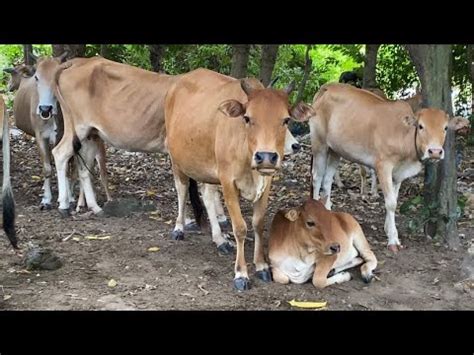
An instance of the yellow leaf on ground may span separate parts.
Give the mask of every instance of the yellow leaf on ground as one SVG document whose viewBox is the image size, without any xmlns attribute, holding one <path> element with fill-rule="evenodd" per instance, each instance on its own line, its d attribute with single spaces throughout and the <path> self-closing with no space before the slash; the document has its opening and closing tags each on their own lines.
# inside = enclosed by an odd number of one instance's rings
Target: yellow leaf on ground
<svg viewBox="0 0 474 355">
<path fill-rule="evenodd" d="M 163 223 L 170 224 L 172 223 L 172 220 L 170 220 Z"/>
<path fill-rule="evenodd" d="M 13 296 L 9 295 L 4 295 L 3 300 L 5 301 L 11 298 Z"/>
<path fill-rule="evenodd" d="M 311 302 L 297 301 L 293 299 L 293 300 L 288 302 L 291 306 L 300 308 L 313 309 L 323 308 L 326 307 L 327 303 L 328 302 Z"/>
<path fill-rule="evenodd" d="M 157 194 L 155 191 L 151 190 L 147 190 L 146 193 L 147 196 L 152 197 L 152 196 L 156 196 Z"/>
<path fill-rule="evenodd" d="M 72 240 L 79 242 L 80 240 L 80 238 L 78 237 L 73 237 Z"/>
<path fill-rule="evenodd" d="M 160 248 L 158 247 L 152 247 L 148 248 L 148 251 L 151 252 L 156 252 L 160 250 Z"/>
<path fill-rule="evenodd" d="M 158 210 L 150 212 L 151 215 L 158 215 L 161 213 L 159 212 L 161 211 Z"/>
<path fill-rule="evenodd" d="M 157 217 L 151 216 L 149 216 L 149 218 L 155 220 L 160 221 L 161 219 Z"/>
<path fill-rule="evenodd" d="M 109 287 L 113 288 L 117 286 L 117 281 L 113 280 L 115 279 L 110 279 L 112 280 L 109 280 L 108 285 L 107 283 L 108 287 Z"/>
<path fill-rule="evenodd" d="M 92 240 L 96 240 L 99 238 L 95 235 L 88 235 L 83 238 L 85 239 Z"/>
<path fill-rule="evenodd" d="M 39 176 L 34 175 L 30 177 L 33 179 L 31 180 L 36 180 L 37 181 L 41 180 L 41 177 Z"/>
</svg>

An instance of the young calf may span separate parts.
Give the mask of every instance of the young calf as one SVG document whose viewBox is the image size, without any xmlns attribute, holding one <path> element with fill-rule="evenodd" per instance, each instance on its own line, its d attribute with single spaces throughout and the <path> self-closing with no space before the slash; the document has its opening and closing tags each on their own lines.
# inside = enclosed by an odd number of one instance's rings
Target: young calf
<svg viewBox="0 0 474 355">
<path fill-rule="evenodd" d="M 312 277 L 313 285 L 318 288 L 323 288 L 332 284 L 351 280 L 351 275 L 344 270 L 363 264 L 361 268 L 362 277 L 365 282 L 369 283 L 373 277 L 372 271 L 377 267 L 377 260 L 370 247 L 358 222 L 349 214 L 327 210 L 324 205 L 324 201 L 309 198 L 301 207 L 287 211 L 280 210 L 273 219 L 270 231 L 269 248 L 269 255 L 273 277 L 276 282 L 286 284 L 290 282 L 297 283 L 304 283 Z"/>
</svg>

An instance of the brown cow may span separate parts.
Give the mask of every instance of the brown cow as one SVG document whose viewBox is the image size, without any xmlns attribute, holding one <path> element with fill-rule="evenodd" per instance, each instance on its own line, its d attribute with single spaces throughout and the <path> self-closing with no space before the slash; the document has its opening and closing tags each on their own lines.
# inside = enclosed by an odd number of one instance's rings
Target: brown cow
<svg viewBox="0 0 474 355">
<path fill-rule="evenodd" d="M 363 280 L 368 283 L 373 279 L 373 271 L 377 265 L 376 257 L 371 250 L 360 225 L 350 214 L 330 211 L 325 208 L 323 202 L 309 198 L 301 207 L 287 211 L 280 210 L 275 216 L 271 225 L 269 241 L 269 256 L 273 277 L 276 282 L 286 284 L 290 282 L 301 284 L 312 278 L 313 285 L 318 288 L 323 288 L 332 284 L 351 280 L 351 274 L 342 271 L 362 264 L 361 271 Z"/>
<path fill-rule="evenodd" d="M 469 123 L 466 119 L 459 117 L 450 119 L 444 111 L 437 109 L 421 109 L 415 115 L 408 103 L 401 101 L 388 101 L 366 91 L 344 84 L 325 84 L 314 97 L 313 106 L 316 114 L 310 121 L 310 127 L 314 160 L 312 169 L 313 177 L 313 197 L 317 200 L 322 185 L 324 196 L 328 196 L 327 208 L 331 207 L 330 196 L 332 182 L 340 157 L 375 169 L 385 198 L 386 213 L 385 230 L 388 236 L 388 246 L 393 251 L 397 251 L 400 244 L 395 223 L 395 212 L 400 185 L 402 181 L 420 172 L 423 161 L 428 159 L 439 160 L 444 158 L 443 146 L 448 128 L 456 129 Z"/>
<path fill-rule="evenodd" d="M 4 102 L 3 97 L 0 96 L 0 126 L 2 130 L 1 138 L 3 154 L 3 172 L 2 195 L 3 217 L 3 228 L 12 246 L 16 249 L 18 249 L 18 242 L 16 237 L 15 222 L 15 203 L 11 186 L 10 169 L 10 142 L 9 129 L 8 116 L 5 103 Z"/>
<path fill-rule="evenodd" d="M 177 192 L 179 210 L 173 235 L 181 238 L 183 234 L 184 212 L 186 194 L 190 179 L 206 183 L 208 191 L 204 193 L 204 201 L 208 210 L 214 240 L 222 238 L 220 229 L 215 213 L 208 202 L 215 193 L 215 184 L 222 185 L 224 199 L 231 218 L 233 230 L 237 244 L 234 285 L 239 290 L 249 289 L 248 271 L 244 255 L 244 241 L 248 229 L 240 211 L 239 196 L 251 201 L 254 205 L 253 224 L 255 239 L 254 261 L 258 277 L 268 281 L 271 277 L 263 252 L 262 239 L 265 213 L 273 174 L 280 168 L 283 155 L 286 127 L 291 118 L 302 121 L 307 120 L 312 113 L 311 107 L 301 102 L 290 109 L 288 102 L 289 87 L 283 91 L 263 87 L 259 81 L 249 79 L 239 80 L 205 69 L 197 69 L 182 76 L 168 92 L 165 105 L 165 116 L 168 150 L 171 157 Z"/>
<path fill-rule="evenodd" d="M 62 134 L 62 116 L 57 104 L 52 85 L 56 71 L 68 53 L 64 54 L 57 58 L 44 57 L 40 58 L 31 55 L 36 62 L 35 67 L 31 66 L 21 65 L 4 70 L 12 75 L 8 85 L 10 90 L 17 90 L 14 101 L 14 110 L 15 126 L 27 134 L 35 137 L 43 166 L 44 182 L 43 188 L 44 192 L 41 204 L 41 209 L 50 209 L 52 196 L 50 182 L 51 172 L 50 144 L 55 146 L 58 136 Z M 105 161 L 105 148 L 102 141 L 97 137 L 91 137 L 91 151 L 88 155 L 92 155 L 92 160 L 88 162 L 89 167 L 93 165 L 94 158 L 98 160 L 102 181 L 109 201 L 110 197 L 108 189 Z M 84 203 L 82 188 L 78 203 L 78 210 Z M 69 203 L 74 202 L 74 197 L 70 188 L 68 196 Z"/>
</svg>

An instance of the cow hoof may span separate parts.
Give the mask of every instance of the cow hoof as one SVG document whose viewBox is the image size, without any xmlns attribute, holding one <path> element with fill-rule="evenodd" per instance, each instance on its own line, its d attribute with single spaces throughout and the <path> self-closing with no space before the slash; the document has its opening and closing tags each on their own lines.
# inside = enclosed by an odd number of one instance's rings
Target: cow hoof
<svg viewBox="0 0 474 355">
<path fill-rule="evenodd" d="M 217 248 L 219 252 L 225 255 L 229 255 L 234 251 L 234 247 L 228 242 L 224 242 Z"/>
<path fill-rule="evenodd" d="M 388 249 L 395 254 L 397 254 L 399 250 L 399 246 L 398 246 L 395 244 L 390 244 L 392 245 L 388 245 Z"/>
<path fill-rule="evenodd" d="M 66 218 L 71 216 L 71 213 L 69 209 L 61 209 L 59 208 L 58 210 L 62 218 Z"/>
<path fill-rule="evenodd" d="M 226 221 L 219 221 L 219 225 L 222 229 L 229 228 L 231 225 L 228 220 L 224 220 Z"/>
<path fill-rule="evenodd" d="M 329 278 L 335 275 L 335 270 L 334 268 L 330 270 L 327 276 L 327 278 Z"/>
<path fill-rule="evenodd" d="M 239 291 L 249 290 L 250 288 L 250 282 L 248 278 L 243 277 L 239 277 L 239 278 L 234 279 L 234 287 Z"/>
<path fill-rule="evenodd" d="M 270 282 L 272 281 L 272 277 L 271 273 L 269 269 L 266 269 L 258 271 L 256 273 L 257 278 L 265 282 Z"/>
<path fill-rule="evenodd" d="M 193 232 L 200 231 L 201 229 L 198 224 L 194 221 L 185 225 L 185 230 L 188 231 Z"/>
<path fill-rule="evenodd" d="M 51 210 L 52 207 L 51 204 L 43 203 L 41 203 L 40 208 L 40 210 Z"/>
<path fill-rule="evenodd" d="M 76 209 L 76 213 L 83 213 L 87 212 L 87 210 L 85 206 L 77 206 Z"/>
<path fill-rule="evenodd" d="M 174 240 L 184 240 L 184 232 L 180 230 L 173 230 L 171 233 L 171 238 Z"/>
<path fill-rule="evenodd" d="M 96 216 L 99 217 L 103 217 L 105 216 L 105 212 L 101 209 L 101 210 L 93 214 Z"/>
<path fill-rule="evenodd" d="M 365 283 L 368 284 L 373 280 L 374 276 L 373 274 L 370 274 L 366 275 L 362 275 L 362 278 Z"/>
</svg>

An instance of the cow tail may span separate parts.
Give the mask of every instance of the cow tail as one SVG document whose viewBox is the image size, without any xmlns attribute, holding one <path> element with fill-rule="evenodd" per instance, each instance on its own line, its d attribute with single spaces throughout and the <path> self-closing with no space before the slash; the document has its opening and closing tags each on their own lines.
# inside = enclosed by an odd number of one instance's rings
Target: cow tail
<svg viewBox="0 0 474 355">
<path fill-rule="evenodd" d="M 3 228 L 13 248 L 18 249 L 18 241 L 16 236 L 15 223 L 15 203 L 11 186 L 10 169 L 10 148 L 9 125 L 6 106 L 4 103 L 3 122 L 2 146 L 3 150 L 3 182 L 2 191 L 3 213 Z"/>
</svg>

